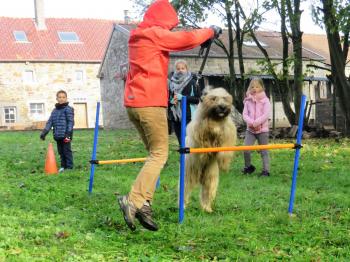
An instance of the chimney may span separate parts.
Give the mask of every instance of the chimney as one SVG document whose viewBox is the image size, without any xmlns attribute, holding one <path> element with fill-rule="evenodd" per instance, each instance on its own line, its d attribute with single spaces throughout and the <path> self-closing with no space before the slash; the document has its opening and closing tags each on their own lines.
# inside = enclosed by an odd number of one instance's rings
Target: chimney
<svg viewBox="0 0 350 262">
<path fill-rule="evenodd" d="M 125 24 L 129 24 L 130 20 L 130 17 L 128 15 L 129 10 L 124 10 L 124 22 Z"/>
<path fill-rule="evenodd" d="M 35 20 L 36 26 L 38 30 L 45 30 L 48 28 L 46 28 L 44 12 L 44 0 L 34 0 L 35 10 Z"/>
</svg>

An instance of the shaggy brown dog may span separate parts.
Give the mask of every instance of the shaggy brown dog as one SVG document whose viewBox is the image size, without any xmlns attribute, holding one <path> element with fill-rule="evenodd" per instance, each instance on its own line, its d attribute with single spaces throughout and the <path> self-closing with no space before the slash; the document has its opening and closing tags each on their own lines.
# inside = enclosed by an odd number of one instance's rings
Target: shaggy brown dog
<svg viewBox="0 0 350 262">
<path fill-rule="evenodd" d="M 192 148 L 203 148 L 214 147 L 235 146 L 237 137 L 236 128 L 230 116 L 232 105 L 232 96 L 223 88 L 216 88 L 207 91 L 202 97 L 202 101 L 198 106 L 194 119 L 188 124 L 187 129 L 186 146 Z M 214 201 L 219 181 L 219 170 L 228 171 L 233 154 L 233 152 L 220 152 L 218 153 L 210 153 L 190 154 L 186 155 L 185 199 L 185 205 L 188 205 L 191 192 L 196 185 L 200 184 L 201 188 L 201 206 L 205 212 L 212 212 L 212 202 Z"/>
</svg>

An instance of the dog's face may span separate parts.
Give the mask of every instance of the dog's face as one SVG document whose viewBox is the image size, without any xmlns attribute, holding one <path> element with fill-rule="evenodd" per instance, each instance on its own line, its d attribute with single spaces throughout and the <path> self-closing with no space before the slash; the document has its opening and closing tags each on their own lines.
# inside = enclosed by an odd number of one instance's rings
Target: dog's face
<svg viewBox="0 0 350 262">
<path fill-rule="evenodd" d="M 204 110 L 206 115 L 211 118 L 218 120 L 222 119 L 226 117 L 231 113 L 232 103 L 233 100 L 231 95 L 223 88 L 216 88 L 214 89 L 206 90 L 202 97 L 202 101 L 203 105 L 202 109 Z"/>
</svg>

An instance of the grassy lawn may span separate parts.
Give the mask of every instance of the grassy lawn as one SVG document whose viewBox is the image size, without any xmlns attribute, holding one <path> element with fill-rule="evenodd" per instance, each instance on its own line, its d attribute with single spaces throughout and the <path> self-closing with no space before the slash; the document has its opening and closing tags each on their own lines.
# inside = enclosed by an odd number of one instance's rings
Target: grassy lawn
<svg viewBox="0 0 350 262">
<path fill-rule="evenodd" d="M 42 173 L 48 141 L 53 142 L 51 133 L 45 142 L 39 141 L 39 132 L 0 132 L 0 261 L 236 261 L 350 261 L 350 140 L 305 140 L 301 155 L 293 218 L 287 215 L 294 155 L 294 150 L 271 150 L 271 177 L 244 176 L 240 174 L 244 157 L 238 152 L 229 173 L 222 174 L 214 212 L 209 215 L 199 209 L 198 190 L 194 192 L 191 204 L 186 211 L 184 224 L 177 224 L 177 185 L 179 165 L 176 138 L 171 136 L 169 161 L 162 173 L 160 186 L 155 194 L 154 205 L 155 217 L 161 228 L 156 232 L 145 231 L 138 223 L 136 232 L 128 231 L 117 205 L 115 195 L 127 193 L 142 163 L 96 166 L 95 182 L 92 196 L 87 193 L 88 186 L 93 135 L 93 131 L 75 131 L 73 145 L 75 170 L 48 177 Z M 98 155 L 99 160 L 141 157 L 145 157 L 145 152 L 135 130 L 120 131 L 100 131 Z M 260 156 L 256 152 L 253 156 L 254 164 L 261 170 Z M 276 143 L 295 142 L 291 141 L 270 141 Z"/>
</svg>

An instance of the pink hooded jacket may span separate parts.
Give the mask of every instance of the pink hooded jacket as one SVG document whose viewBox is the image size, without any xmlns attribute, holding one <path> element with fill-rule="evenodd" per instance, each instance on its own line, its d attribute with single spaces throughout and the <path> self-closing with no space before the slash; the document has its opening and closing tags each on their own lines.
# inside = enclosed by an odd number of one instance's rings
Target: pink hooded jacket
<svg viewBox="0 0 350 262">
<path fill-rule="evenodd" d="M 269 131 L 269 126 L 268 121 L 270 114 L 270 102 L 264 91 L 253 95 L 247 92 L 247 95 L 244 101 L 243 119 L 247 124 L 247 130 L 255 134 L 257 134 Z"/>
</svg>

